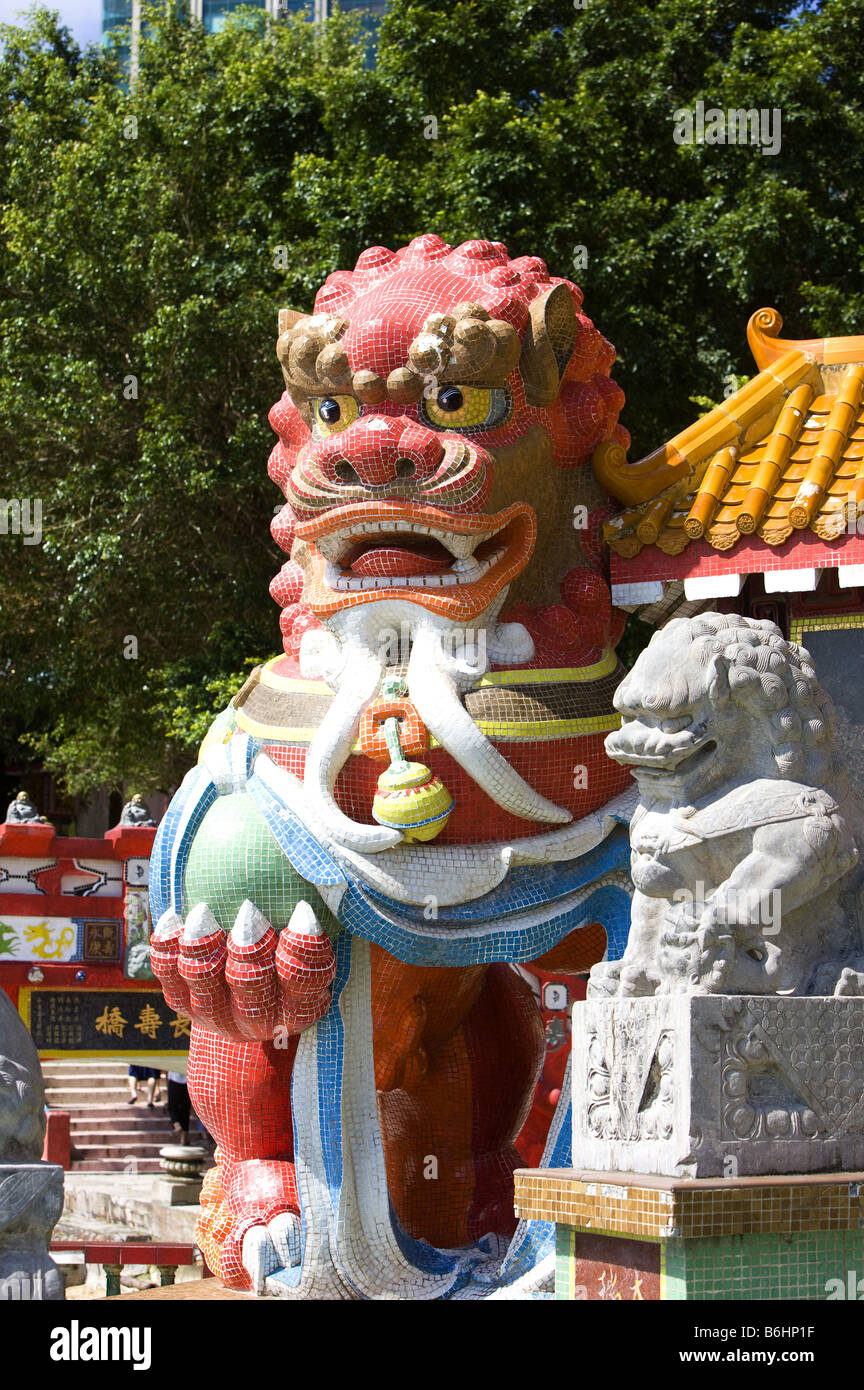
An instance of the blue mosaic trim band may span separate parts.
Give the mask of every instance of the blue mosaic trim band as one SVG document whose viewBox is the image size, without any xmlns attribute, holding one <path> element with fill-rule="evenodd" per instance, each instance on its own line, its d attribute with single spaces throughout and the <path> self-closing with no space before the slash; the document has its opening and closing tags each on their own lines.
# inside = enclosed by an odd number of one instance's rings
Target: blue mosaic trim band
<svg viewBox="0 0 864 1390">
<path fill-rule="evenodd" d="M 300 876 L 316 886 L 335 886 L 345 882 L 345 873 L 299 818 L 280 801 L 268 785 L 254 771 L 248 782 L 248 789 L 263 815 L 281 850 Z"/>
<path fill-rule="evenodd" d="M 508 1285 L 526 1274 L 555 1250 L 556 1229 L 554 1223 L 535 1220 L 520 1220 L 499 1274 L 500 1285 Z M 571 1058 L 569 1058 L 561 1088 L 561 1095 L 553 1117 L 540 1165 L 544 1168 L 569 1168 L 572 1162 L 572 1141 Z"/>
<path fill-rule="evenodd" d="M 171 905 L 176 912 L 182 915 L 183 907 L 183 893 L 186 867 L 192 843 L 209 808 L 217 801 L 219 793 L 205 768 L 194 769 L 197 776 L 177 823 L 171 847 L 170 878 L 170 889 Z"/>
<path fill-rule="evenodd" d="M 439 919 L 446 913 L 446 920 L 455 924 L 479 923 L 517 915 L 530 909 L 559 901 L 575 891 L 591 884 L 611 871 L 622 869 L 629 871 L 629 833 L 627 827 L 614 828 L 601 843 L 579 857 L 559 862 L 511 868 L 502 882 L 480 898 L 450 905 L 439 911 Z M 379 902 L 387 912 L 394 906 L 407 918 L 412 918 L 420 923 L 427 922 L 424 907 L 396 903 L 371 886 L 364 891 L 370 900 Z"/>
<path fill-rule="evenodd" d="M 199 765 L 187 774 L 169 806 L 157 830 L 150 861 L 150 894 L 151 916 L 155 925 L 170 905 L 182 913 L 182 893 L 186 862 L 191 843 L 209 806 L 217 799 L 216 789 L 207 770 Z"/>
</svg>

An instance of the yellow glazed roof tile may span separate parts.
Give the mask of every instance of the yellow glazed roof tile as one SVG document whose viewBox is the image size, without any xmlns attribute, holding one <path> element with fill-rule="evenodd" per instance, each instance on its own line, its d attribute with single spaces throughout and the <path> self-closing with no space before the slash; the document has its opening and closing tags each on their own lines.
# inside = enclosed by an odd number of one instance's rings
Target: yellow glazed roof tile
<svg viewBox="0 0 864 1390">
<path fill-rule="evenodd" d="M 740 538 L 755 534 L 769 546 L 779 546 L 796 532 L 809 529 L 822 539 L 832 539 L 845 527 L 850 508 L 855 518 L 864 508 L 864 337 L 790 342 L 776 337 L 783 322 L 774 309 L 752 315 L 747 336 L 761 372 L 731 397 L 643 460 L 630 465 L 620 450 L 599 450 L 593 463 L 600 482 L 629 507 L 604 524 L 604 539 L 616 553 L 631 559 L 649 544 L 669 555 L 679 555 L 692 540 L 703 539 L 718 552 L 732 549 Z"/>
</svg>

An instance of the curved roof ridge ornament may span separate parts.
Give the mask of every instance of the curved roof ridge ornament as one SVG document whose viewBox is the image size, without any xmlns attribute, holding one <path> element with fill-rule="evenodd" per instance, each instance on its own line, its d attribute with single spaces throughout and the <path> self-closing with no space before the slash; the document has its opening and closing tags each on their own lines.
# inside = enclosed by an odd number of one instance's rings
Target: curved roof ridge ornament
<svg viewBox="0 0 864 1390">
<path fill-rule="evenodd" d="M 751 352 L 760 371 L 768 369 L 790 351 L 796 350 L 806 354 L 818 363 L 828 365 L 864 362 L 864 336 L 848 337 L 813 338 L 804 340 L 783 339 L 778 337 L 783 325 L 783 319 L 779 311 L 771 307 L 763 307 L 756 311 L 748 320 L 747 337 Z"/>
<path fill-rule="evenodd" d="M 757 375 L 717 406 L 640 460 L 629 463 L 622 447 L 610 441 L 601 442 L 593 451 L 592 464 L 597 481 L 611 494 L 629 506 L 638 506 L 657 496 L 682 478 L 693 480 L 700 466 L 723 449 L 732 445 L 741 450 L 751 446 L 773 422 L 790 392 L 814 369 L 814 358 L 795 345 L 782 344 L 783 350 Z"/>
</svg>

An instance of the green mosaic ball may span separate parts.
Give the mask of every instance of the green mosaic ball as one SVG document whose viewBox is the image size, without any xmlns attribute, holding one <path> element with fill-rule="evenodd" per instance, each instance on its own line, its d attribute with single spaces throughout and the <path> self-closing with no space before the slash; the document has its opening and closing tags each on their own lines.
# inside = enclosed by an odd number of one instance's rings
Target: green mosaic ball
<svg viewBox="0 0 864 1390">
<path fill-rule="evenodd" d="M 244 792 L 220 797 L 207 812 L 190 848 L 184 883 L 184 915 L 198 902 L 206 902 L 225 932 L 230 930 L 242 902 L 247 898 L 264 913 L 278 931 L 287 924 L 299 900 L 309 901 L 325 931 L 332 939 L 341 929 L 316 890 L 297 873 L 280 849 L 254 800 Z"/>
</svg>

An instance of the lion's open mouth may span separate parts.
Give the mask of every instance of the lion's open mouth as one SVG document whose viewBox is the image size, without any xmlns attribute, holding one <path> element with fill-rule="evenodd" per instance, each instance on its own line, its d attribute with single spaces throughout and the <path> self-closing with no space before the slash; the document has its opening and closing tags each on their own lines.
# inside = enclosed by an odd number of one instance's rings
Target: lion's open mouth
<svg viewBox="0 0 864 1390">
<path fill-rule="evenodd" d="M 534 545 L 534 513 L 529 507 L 517 503 L 501 513 L 459 516 L 433 508 L 381 503 L 373 508 L 368 504 L 343 506 L 298 527 L 297 536 L 315 546 L 309 598 L 313 612 L 325 614 L 341 607 L 347 595 L 363 594 L 364 598 L 402 597 L 428 603 L 439 611 L 459 608 L 452 616 L 466 617 L 483 610 L 498 591 L 525 567 Z"/>
<path fill-rule="evenodd" d="M 336 550 L 341 558 L 326 560 L 324 582 L 334 589 L 348 591 L 377 588 L 412 587 L 444 587 L 480 580 L 507 551 L 497 533 L 477 542 L 474 550 L 467 553 L 466 538 L 432 532 L 421 528 L 409 530 L 411 523 L 404 523 L 404 532 L 395 527 L 390 531 L 364 529 L 325 549 L 326 542 L 319 547 L 326 556 Z"/>
<path fill-rule="evenodd" d="M 688 778 L 703 764 L 709 761 L 717 750 L 717 745 L 715 739 L 708 739 L 690 753 L 677 760 L 671 757 L 663 759 L 632 756 L 627 760 L 639 778 L 648 778 L 684 780 Z"/>
</svg>

